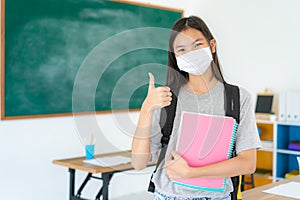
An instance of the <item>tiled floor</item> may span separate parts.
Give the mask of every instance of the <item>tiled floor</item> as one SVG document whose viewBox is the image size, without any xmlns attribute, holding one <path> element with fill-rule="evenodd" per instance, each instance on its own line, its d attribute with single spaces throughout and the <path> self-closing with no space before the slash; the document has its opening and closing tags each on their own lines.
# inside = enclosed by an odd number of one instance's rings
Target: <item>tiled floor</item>
<svg viewBox="0 0 300 200">
<path fill-rule="evenodd" d="M 125 196 L 117 198 L 111 199 L 114 200 L 153 200 L 153 194 L 148 192 L 141 192 L 143 193 L 138 193 Z"/>
</svg>

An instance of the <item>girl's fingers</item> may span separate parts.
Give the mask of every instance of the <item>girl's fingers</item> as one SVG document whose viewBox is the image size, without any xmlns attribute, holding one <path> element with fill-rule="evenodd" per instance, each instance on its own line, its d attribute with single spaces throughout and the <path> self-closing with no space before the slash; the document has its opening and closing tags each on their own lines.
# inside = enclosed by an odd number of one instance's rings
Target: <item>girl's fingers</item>
<svg viewBox="0 0 300 200">
<path fill-rule="evenodd" d="M 163 102 L 160 104 L 161 108 L 166 107 L 172 104 L 170 103 L 172 102 Z"/>
<path fill-rule="evenodd" d="M 156 107 L 160 107 L 162 108 L 171 105 L 172 97 L 172 92 L 171 92 L 169 87 L 159 87 L 157 88 L 153 87 L 151 78 L 150 77 L 149 88 L 150 88 L 148 91 L 148 99 L 152 106 L 158 108 Z M 149 76 L 151 77 L 150 74 Z"/>
<path fill-rule="evenodd" d="M 157 87 L 156 89 L 160 90 L 159 91 L 165 92 L 169 92 L 172 90 L 168 87 Z"/>
</svg>

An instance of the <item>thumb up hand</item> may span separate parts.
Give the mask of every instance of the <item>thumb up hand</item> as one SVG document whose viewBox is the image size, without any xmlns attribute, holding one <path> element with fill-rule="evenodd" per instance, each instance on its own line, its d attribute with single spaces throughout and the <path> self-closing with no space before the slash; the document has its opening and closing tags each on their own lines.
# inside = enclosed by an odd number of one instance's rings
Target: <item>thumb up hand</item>
<svg viewBox="0 0 300 200">
<path fill-rule="evenodd" d="M 155 81 L 154 77 L 152 73 L 149 73 L 149 82 L 148 93 L 146 98 L 144 101 L 143 106 L 149 107 L 148 108 L 152 111 L 156 109 L 165 107 L 170 105 L 172 100 L 172 94 L 170 88 L 165 86 L 156 88 L 154 83 Z"/>
<path fill-rule="evenodd" d="M 149 76 L 149 81 L 148 92 L 148 94 L 150 90 L 155 89 L 155 80 L 153 74 L 149 72 L 148 74 Z"/>
</svg>

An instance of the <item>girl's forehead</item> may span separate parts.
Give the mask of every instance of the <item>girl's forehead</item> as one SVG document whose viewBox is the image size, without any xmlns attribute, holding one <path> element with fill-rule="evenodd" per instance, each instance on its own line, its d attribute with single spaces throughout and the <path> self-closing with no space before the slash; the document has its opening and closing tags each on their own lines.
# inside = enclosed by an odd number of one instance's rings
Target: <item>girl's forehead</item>
<svg viewBox="0 0 300 200">
<path fill-rule="evenodd" d="M 184 30 L 179 33 L 178 34 L 175 39 L 174 42 L 174 44 L 180 42 L 189 42 L 194 41 L 200 39 L 205 39 L 205 38 L 201 31 L 197 30 L 198 29 L 189 28 L 185 30 Z"/>
</svg>

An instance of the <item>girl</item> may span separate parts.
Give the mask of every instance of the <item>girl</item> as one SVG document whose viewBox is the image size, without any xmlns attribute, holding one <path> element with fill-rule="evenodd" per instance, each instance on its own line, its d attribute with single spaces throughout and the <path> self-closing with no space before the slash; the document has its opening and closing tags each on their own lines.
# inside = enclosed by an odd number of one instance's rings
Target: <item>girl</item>
<svg viewBox="0 0 300 200">
<path fill-rule="evenodd" d="M 165 162 L 161 162 L 159 170 L 157 170 L 152 179 L 155 184 L 155 199 L 191 199 L 198 200 L 202 199 L 223 200 L 227 200 L 231 199 L 230 194 L 233 190 L 231 179 L 229 177 L 246 174 L 250 174 L 254 172 L 256 167 L 256 149 L 260 147 L 260 143 L 257 131 L 251 96 L 245 89 L 240 88 L 240 121 L 235 142 L 237 156 L 225 161 L 201 167 L 190 167 L 184 159 L 176 153 L 175 149 L 177 141 L 181 112 L 184 111 L 207 114 L 220 115 L 225 115 L 224 102 L 224 85 L 225 81 L 221 72 L 216 49 L 216 41 L 206 25 L 200 18 L 191 15 L 191 17 L 179 19 L 174 25 L 171 32 L 169 41 L 167 86 L 155 88 L 153 75 L 149 73 L 150 82 L 147 96 L 144 101 L 141 108 L 139 120 L 132 144 L 132 164 L 136 170 L 144 169 L 149 161 L 154 161 L 158 158 L 157 153 L 161 148 L 161 129 L 159 124 L 160 112 L 163 112 L 163 108 L 171 105 L 172 99 L 172 91 L 177 97 L 177 102 L 176 113 L 171 137 L 167 149 Z M 213 192 L 194 189 L 178 185 L 172 183 L 172 179 L 177 178 L 195 178 L 193 177 L 212 178 L 226 178 L 226 186 L 224 192 Z"/>
</svg>

